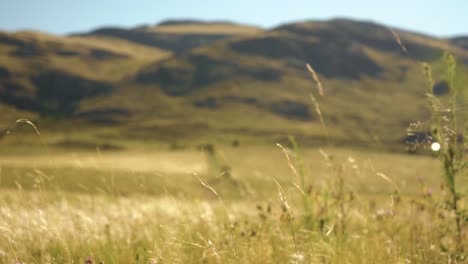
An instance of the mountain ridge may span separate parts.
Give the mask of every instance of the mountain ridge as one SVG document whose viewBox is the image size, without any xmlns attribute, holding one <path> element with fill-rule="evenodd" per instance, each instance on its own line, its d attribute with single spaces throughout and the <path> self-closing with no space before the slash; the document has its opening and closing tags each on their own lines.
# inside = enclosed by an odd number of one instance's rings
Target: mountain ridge
<svg viewBox="0 0 468 264">
<path fill-rule="evenodd" d="M 336 19 L 328 21 L 316 21 L 289 23 L 267 30 L 237 24 L 184 21 L 171 21 L 154 26 L 125 29 L 99 29 L 78 35 L 60 36 L 34 32 L 0 33 L 0 103 L 18 109 L 18 113 L 29 111 L 40 120 L 54 118 L 62 122 L 81 120 L 89 129 L 90 137 L 96 138 L 93 128 L 111 126 L 121 132 L 121 137 L 140 138 L 133 130 L 147 131 L 147 137 L 151 128 L 174 132 L 181 127 L 189 131 L 199 131 L 201 127 L 207 128 L 208 134 L 220 132 L 224 138 L 240 137 L 239 133 L 256 135 L 259 131 L 274 138 L 282 137 L 286 134 L 296 134 L 306 138 L 323 138 L 325 133 L 307 96 L 313 89 L 313 83 L 304 66 L 308 62 L 314 67 L 326 88 L 326 97 L 320 98 L 323 115 L 328 120 L 331 137 L 341 142 L 364 142 L 369 140 L 386 144 L 396 144 L 400 141 L 409 122 L 427 117 L 428 113 L 424 98 L 424 82 L 418 63 L 423 60 L 433 64 L 438 93 L 444 97 L 442 55 L 447 51 L 454 54 L 459 60 L 460 85 L 466 85 L 468 56 L 464 38 L 442 39 L 395 29 L 396 33 L 408 52 L 404 52 L 390 29 L 384 25 L 372 22 Z M 15 120 L 10 119 L 1 120 L 3 125 Z M 187 132 L 184 138 L 200 134 Z M 406 103 L 396 106 L 394 101 Z"/>
</svg>

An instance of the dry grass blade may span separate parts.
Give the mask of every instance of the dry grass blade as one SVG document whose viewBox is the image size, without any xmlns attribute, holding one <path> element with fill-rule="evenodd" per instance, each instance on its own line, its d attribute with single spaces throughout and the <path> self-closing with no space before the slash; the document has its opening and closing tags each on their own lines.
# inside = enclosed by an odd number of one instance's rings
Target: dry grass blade
<svg viewBox="0 0 468 264">
<path fill-rule="evenodd" d="M 322 113 L 320 109 L 320 106 L 317 100 L 313 94 L 314 93 L 310 93 L 310 97 L 312 102 L 313 103 L 316 114 L 319 116 L 320 122 L 326 134 L 327 139 L 329 142 L 329 132 L 325 124 L 324 119 Z M 311 75 L 317 86 L 318 92 L 321 97 L 325 96 L 324 95 L 324 89 L 320 80 L 317 75 L 315 71 L 310 64 L 306 64 L 307 69 Z"/>
<path fill-rule="evenodd" d="M 294 229 L 292 223 L 293 215 L 291 211 L 290 207 L 287 201 L 287 199 L 284 193 L 284 189 L 282 187 L 276 179 L 273 179 L 276 185 L 278 192 L 279 197 L 281 202 L 281 206 L 288 216 L 288 220 L 290 227 L 296 252 L 296 254 L 300 254 L 299 253 L 295 236 Z"/>
<path fill-rule="evenodd" d="M 376 175 L 380 177 L 392 185 L 395 189 L 395 190 L 399 191 L 399 189 L 395 182 L 390 179 L 389 177 L 384 174 L 380 172 L 377 172 Z"/>
<path fill-rule="evenodd" d="M 331 155 L 330 155 L 327 153 L 321 148 L 319 149 L 319 153 L 323 156 L 326 161 L 330 162 L 332 159 Z"/>
<path fill-rule="evenodd" d="M 331 234 L 335 227 L 335 225 L 332 225 L 328 230 L 325 235 L 325 237 L 327 237 Z"/>
<path fill-rule="evenodd" d="M 320 106 L 318 102 L 315 97 L 314 97 L 312 93 L 310 95 L 312 101 L 314 105 L 314 108 L 318 116 L 319 116 L 320 122 L 322 126 L 326 133 L 327 137 L 329 137 L 329 133 L 325 123 L 324 120 L 322 113 L 320 109 Z"/>
<path fill-rule="evenodd" d="M 299 182 L 299 175 L 290 157 L 286 148 L 281 145 L 282 144 L 277 143 L 276 145 L 281 148 L 287 160 L 287 162 L 292 171 L 296 177 Z"/>
<path fill-rule="evenodd" d="M 160 225 L 161 229 L 167 232 L 167 234 L 169 234 L 173 240 L 179 243 L 191 246 L 202 249 L 206 249 L 211 251 L 212 255 L 216 256 L 220 263 L 224 263 L 223 259 L 221 257 L 217 251 L 214 245 L 211 240 L 207 240 L 209 241 L 205 242 L 206 246 L 204 246 L 198 243 L 192 242 L 177 238 L 177 236 L 169 231 L 169 229 L 162 225 Z"/>
<path fill-rule="evenodd" d="M 39 138 L 40 142 L 44 148 L 48 156 L 51 157 L 50 152 L 48 148 L 46 143 L 44 141 L 39 130 L 35 124 L 30 120 L 26 118 L 21 118 L 17 120 L 12 124 L 8 127 L 8 128 L 4 133 L 4 135 L 9 135 L 18 125 L 19 124 L 23 123 L 28 125 L 32 127 Z M 53 163 L 51 159 L 50 161 L 51 165 Z"/>
<path fill-rule="evenodd" d="M 406 54 L 408 54 L 407 50 L 405 46 L 402 42 L 400 37 L 398 35 L 393 29 L 389 28 L 390 31 L 398 44 L 403 52 Z"/>
<path fill-rule="evenodd" d="M 278 194 L 283 208 L 289 213 L 287 214 L 291 214 L 289 205 L 287 201 L 286 197 L 284 193 L 284 189 L 282 187 L 276 179 L 273 179 L 275 183 L 278 190 Z"/>
<path fill-rule="evenodd" d="M 5 134 L 9 134 L 15 129 L 18 124 L 23 123 L 30 125 L 35 131 L 38 136 L 42 136 L 41 135 L 38 129 L 34 123 L 28 119 L 26 118 L 22 118 L 17 120 L 6 130 Z"/>
<path fill-rule="evenodd" d="M 176 235 L 175 235 L 169 231 L 170 230 L 163 225 L 160 225 L 160 228 L 166 232 L 166 233 L 170 235 L 173 240 L 180 243 L 192 246 L 203 249 L 207 248 L 206 247 L 198 243 L 188 241 L 177 238 Z"/>
<path fill-rule="evenodd" d="M 322 96 L 324 96 L 324 90 L 322 84 L 315 71 L 311 66 L 310 64 L 306 64 L 307 69 L 311 75 L 313 79 L 316 83 L 319 95 Z"/>
<path fill-rule="evenodd" d="M 236 259 L 236 262 L 239 263 L 239 258 L 237 248 L 237 243 L 234 234 L 233 229 L 233 225 L 229 217 L 228 211 L 226 206 L 223 200 L 216 191 L 213 187 L 212 187 L 205 181 L 196 173 L 195 172 L 191 172 L 191 174 L 197 177 L 200 183 L 214 193 L 222 205 L 225 215 L 226 218 L 230 228 L 229 228 L 231 236 L 231 240 L 233 244 L 233 248 Z"/>
</svg>

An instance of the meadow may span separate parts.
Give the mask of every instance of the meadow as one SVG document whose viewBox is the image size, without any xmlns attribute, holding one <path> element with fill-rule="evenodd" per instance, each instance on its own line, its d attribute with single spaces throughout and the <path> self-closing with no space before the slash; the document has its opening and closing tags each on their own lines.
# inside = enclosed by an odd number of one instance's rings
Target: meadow
<svg viewBox="0 0 468 264">
<path fill-rule="evenodd" d="M 0 140 L 0 263 L 358 263 L 467 263 L 468 236 L 467 225 L 468 162 L 464 156 L 467 148 L 466 134 L 466 66 L 455 68 L 455 58 L 445 53 L 443 60 L 433 61 L 441 50 L 422 49 L 428 40 L 421 36 L 406 36 L 413 46 L 417 63 L 393 54 L 365 48 L 363 52 L 391 70 L 377 76 L 378 68 L 364 60 L 356 67 L 352 51 L 361 50 L 349 47 L 349 59 L 340 55 L 341 49 L 309 39 L 304 43 L 280 29 L 242 43 L 242 38 L 217 42 L 212 46 L 200 47 L 174 57 L 167 51 L 138 44 L 134 50 L 129 42 L 91 35 L 90 41 L 79 35 L 61 39 L 71 50 L 54 51 L 48 40 L 50 36 L 26 33 L 6 37 L 11 43 L 2 48 L 13 54 L 12 43 L 18 42 L 19 55 L 30 50 L 51 58 L 49 62 L 57 68 L 72 64 L 75 76 L 58 72 L 39 80 L 39 97 L 31 97 L 29 103 L 39 102 L 37 109 L 2 105 Z M 277 70 L 292 62 L 281 59 L 305 55 L 296 49 L 302 45 L 306 51 L 311 44 L 319 50 L 307 55 L 328 54 L 321 62 L 337 57 L 341 60 L 336 80 L 330 66 L 325 91 L 315 71 L 309 67 L 316 90 L 301 62 L 300 73 L 290 72 L 276 81 Z M 46 81 L 55 76 L 67 83 L 81 82 L 87 86 L 112 91 L 80 101 L 71 97 L 69 102 L 57 95 L 63 87 Z M 367 36 L 367 30 L 338 19 L 330 33 L 352 32 Z M 154 28 L 136 28 L 136 33 L 167 32 L 183 35 L 177 27 L 167 25 Z M 220 80 L 233 80 L 220 84 L 220 90 L 205 89 L 217 76 L 218 65 L 224 65 Z M 393 44 L 398 44 L 407 57 L 407 50 L 395 32 L 380 27 Z M 23 70 L 33 68 L 15 53 L 7 63 Z M 420 135 L 411 151 L 404 151 L 403 138 Z M 195 26 L 189 30 L 215 35 L 221 28 Z M 287 26 L 292 31 L 321 29 L 307 23 Z M 33 84 L 17 78 L 30 73 L 10 77 L 26 91 Z M 108 83 L 90 82 L 101 76 L 120 83 L 114 87 Z M 108 47 L 107 40 L 112 42 L 112 51 L 121 50 L 125 56 L 95 49 Z M 250 35 L 258 30 L 243 27 L 234 32 Z M 109 58 L 98 71 L 89 66 L 96 66 L 102 56 Z M 276 49 L 289 51 L 274 61 Z M 419 63 L 419 59 L 428 59 L 435 70 L 433 78 L 430 64 Z M 203 81 L 195 91 L 191 91 L 195 79 Z M 366 67 L 367 77 L 353 70 Z M 377 39 L 363 38 L 362 42 L 370 45 Z M 453 51 L 464 57 L 466 52 L 454 47 Z M 31 39 L 35 41 L 33 46 L 22 45 Z M 19 115 L 31 118 L 16 121 Z"/>
<path fill-rule="evenodd" d="M 339 148 L 304 148 L 295 153 L 292 146 L 284 151 L 278 146 L 261 144 L 245 146 L 216 145 L 204 150 L 190 149 L 178 150 L 156 149 L 150 152 L 114 151 L 66 151 L 54 148 L 31 154 L 2 154 L 1 162 L 0 259 L 2 263 L 356 263 L 464 263 L 464 252 L 457 251 L 453 215 L 436 204 L 444 194 L 440 163 L 434 155 L 418 155 Z M 307 197 L 308 205 L 304 206 L 303 197 Z M 460 185 L 467 186 L 466 177 Z M 463 239 L 464 249 L 468 240 Z"/>
</svg>

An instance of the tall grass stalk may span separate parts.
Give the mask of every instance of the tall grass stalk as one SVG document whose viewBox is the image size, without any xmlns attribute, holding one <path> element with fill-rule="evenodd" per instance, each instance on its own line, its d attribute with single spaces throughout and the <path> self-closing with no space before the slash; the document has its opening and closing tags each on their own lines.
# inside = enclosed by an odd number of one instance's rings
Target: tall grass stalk
<svg viewBox="0 0 468 264">
<path fill-rule="evenodd" d="M 288 165 L 295 176 L 297 182 L 293 184 L 299 191 L 303 205 L 304 212 L 304 216 L 303 218 L 306 229 L 312 230 L 314 227 L 313 211 L 306 190 L 307 186 L 306 185 L 305 172 L 302 158 L 301 158 L 298 145 L 296 141 L 293 137 L 288 137 L 292 145 L 294 154 L 294 161 L 287 149 L 280 144 L 276 146 L 280 147 L 286 158 Z"/>
<path fill-rule="evenodd" d="M 51 155 L 46 143 L 44 141 L 38 128 L 32 121 L 27 118 L 21 118 L 17 120 L 8 127 L 4 133 L 5 135 L 9 135 L 10 134 L 17 128 L 19 124 L 26 124 L 33 128 L 34 131 L 38 137 L 40 141 L 46 151 L 48 156 L 50 157 Z"/>
<path fill-rule="evenodd" d="M 456 111 L 457 97 L 459 91 L 454 82 L 456 69 L 456 62 L 454 56 L 445 53 L 444 58 L 447 65 L 445 76 L 445 80 L 449 88 L 449 98 L 448 102 L 444 102 L 435 96 L 433 89 L 434 85 L 431 66 L 426 63 L 422 64 L 424 74 L 426 82 L 427 98 L 431 108 L 432 116 L 430 123 L 431 135 L 433 138 L 433 144 L 439 144 L 441 149 L 435 149 L 440 160 L 443 166 L 443 179 L 449 191 L 448 197 L 446 199 L 443 206 L 454 214 L 456 230 L 456 238 L 457 252 L 463 252 L 463 225 L 464 211 L 460 206 L 459 202 L 462 198 L 462 194 L 458 191 L 457 180 L 463 171 L 467 169 L 467 162 L 464 157 L 465 146 L 459 138 L 468 136 L 467 134 L 463 135 L 464 131 L 459 128 Z"/>
<path fill-rule="evenodd" d="M 278 195 L 281 203 L 281 207 L 283 211 L 287 214 L 287 221 L 288 221 L 292 236 L 295 249 L 296 253 L 296 255 L 299 255 L 298 247 L 297 244 L 293 225 L 292 220 L 293 222 L 294 217 L 286 197 L 284 190 L 280 184 L 274 179 L 278 192 Z"/>
<path fill-rule="evenodd" d="M 421 62 L 426 85 L 426 96 L 431 109 L 432 116 L 429 123 L 430 129 L 430 136 L 433 139 L 428 143 L 439 144 L 440 149 L 433 149 L 441 161 L 443 168 L 443 179 L 449 191 L 449 195 L 446 199 L 442 206 L 452 212 L 454 215 L 456 231 L 456 245 L 458 254 L 463 252 L 463 219 L 468 219 L 466 215 L 466 210 L 461 209 L 459 201 L 463 198 L 463 194 L 458 191 L 457 180 L 464 170 L 468 169 L 468 161 L 464 159 L 465 149 L 467 147 L 466 140 L 468 134 L 466 128 L 460 129 L 457 118 L 457 105 L 459 89 L 455 84 L 456 68 L 456 61 L 454 56 L 446 52 L 444 58 L 446 65 L 446 69 L 444 79 L 448 87 L 449 93 L 449 98 L 448 103 L 441 100 L 434 94 L 434 81 L 430 64 L 426 62 Z M 408 54 L 406 47 L 403 43 L 398 35 L 394 30 L 390 30 L 396 41 L 404 53 Z"/>
<path fill-rule="evenodd" d="M 199 175 L 193 172 L 191 173 L 195 176 L 196 176 L 201 184 L 212 192 L 217 197 L 221 204 L 224 210 L 225 216 L 228 223 L 231 237 L 231 241 L 233 245 L 233 249 L 236 260 L 236 263 L 239 263 L 239 257 L 237 247 L 237 242 L 234 233 L 234 226 L 231 220 L 230 219 L 228 211 L 226 206 L 223 200 L 213 187 L 208 183 L 202 179 Z"/>
</svg>

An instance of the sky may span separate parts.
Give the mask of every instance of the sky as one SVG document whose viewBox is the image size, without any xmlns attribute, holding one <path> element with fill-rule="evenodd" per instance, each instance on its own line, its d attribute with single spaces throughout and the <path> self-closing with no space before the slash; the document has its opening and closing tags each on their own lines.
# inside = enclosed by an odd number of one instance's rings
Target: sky
<svg viewBox="0 0 468 264">
<path fill-rule="evenodd" d="M 131 27 L 147 24 L 155 24 L 168 19 L 183 19 L 224 20 L 270 28 L 283 23 L 304 20 L 322 20 L 339 17 L 373 21 L 394 27 L 442 37 L 462 35 L 468 35 L 468 0 L 394 0 L 390 1 L 378 0 L 301 0 L 265 1 L 243 0 L 230 1 L 208 0 L 136 0 L 132 1 L 112 0 L 0 0 L 0 30 L 14 31 L 19 30 L 35 30 L 58 34 L 64 34 L 88 31 L 99 27 L 108 26 Z"/>
</svg>

